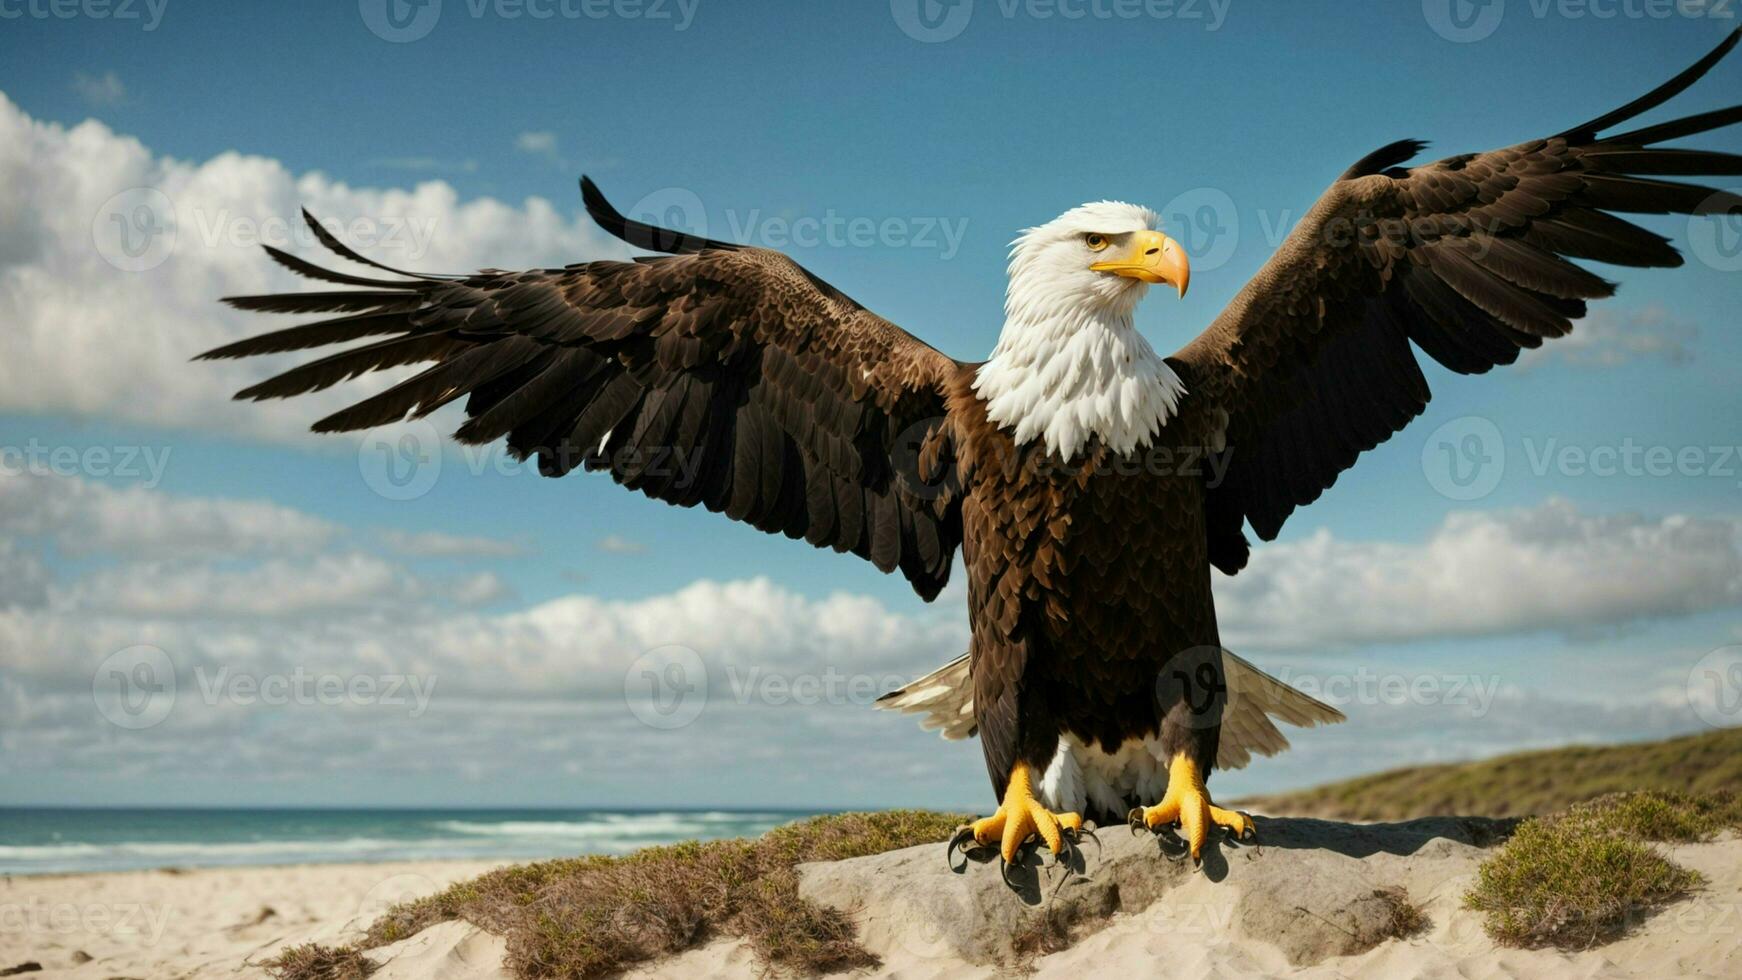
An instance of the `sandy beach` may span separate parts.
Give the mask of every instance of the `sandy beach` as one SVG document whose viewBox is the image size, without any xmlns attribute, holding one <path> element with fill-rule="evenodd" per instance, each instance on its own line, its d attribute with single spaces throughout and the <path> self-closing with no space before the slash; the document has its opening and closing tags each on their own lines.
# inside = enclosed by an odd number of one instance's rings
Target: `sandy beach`
<svg viewBox="0 0 1742 980">
<path fill-rule="evenodd" d="M 424 895 L 498 865 L 484 862 L 417 862 L 413 863 L 341 864 L 9 877 L 0 882 L 0 972 L 33 961 L 44 969 L 29 976 L 89 978 L 134 977 L 149 980 L 168 978 L 266 977 L 255 964 L 290 943 L 347 941 L 393 903 Z"/>
<path fill-rule="evenodd" d="M 1446 978 L 1735 977 L 1742 973 L 1742 839 L 1667 847 L 1673 859 L 1705 874 L 1708 883 L 1692 899 L 1644 920 L 1619 943 L 1578 952 L 1497 948 L 1460 901 L 1483 851 L 1443 837 L 1392 847 L 1382 826 L 1300 824 L 1325 838 L 1326 847 L 1301 851 L 1288 843 L 1230 853 L 1224 878 L 1182 873 L 1127 841 L 1112 844 L 1103 875 L 1135 874 L 1163 889 L 1149 906 L 1114 912 L 1070 948 L 1030 961 L 1035 977 L 1111 973 L 1148 976 Z M 0 972 L 37 962 L 43 978 L 253 978 L 267 976 L 258 964 L 289 944 L 350 942 L 385 907 L 497 866 L 480 862 L 425 862 L 137 872 L 9 878 L 0 883 Z M 1000 976 L 1008 971 L 965 957 L 955 942 L 963 933 L 999 931 L 990 903 L 1005 903 L 987 880 L 947 875 L 932 846 L 806 868 L 810 897 L 854 906 L 862 940 L 883 960 L 869 975 L 891 977 Z M 1310 961 L 1302 952 L 1324 941 L 1304 936 L 1291 909 L 1324 907 L 1320 918 L 1335 918 L 1337 889 L 1371 887 L 1372 882 L 1397 883 L 1419 902 L 1430 924 L 1422 933 L 1359 952 Z M 381 966 L 375 980 L 495 980 L 502 977 L 503 941 L 462 922 L 447 922 L 368 955 Z M 634 977 L 758 976 L 757 960 L 739 940 L 723 939 L 629 973 Z M 1379 849 L 1349 846 L 1376 839 Z"/>
</svg>

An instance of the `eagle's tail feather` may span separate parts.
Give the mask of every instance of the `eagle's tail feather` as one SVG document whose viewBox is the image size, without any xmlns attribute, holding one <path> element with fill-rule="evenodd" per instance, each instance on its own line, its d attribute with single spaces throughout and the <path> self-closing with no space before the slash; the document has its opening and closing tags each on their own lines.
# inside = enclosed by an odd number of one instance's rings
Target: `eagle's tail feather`
<svg viewBox="0 0 1742 980">
<path fill-rule="evenodd" d="M 1216 768 L 1225 770 L 1242 768 L 1251 762 L 1252 755 L 1273 756 L 1287 749 L 1290 743 L 1274 722 L 1280 720 L 1297 727 L 1307 728 L 1341 722 L 1347 719 L 1341 711 L 1300 691 L 1229 651 L 1224 650 L 1224 675 L 1228 691 L 1222 721 Z"/>
<path fill-rule="evenodd" d="M 977 733 L 973 707 L 973 687 L 970 672 L 970 655 L 965 654 L 900 689 L 882 695 L 876 702 L 877 707 L 906 713 L 923 715 L 920 724 L 924 730 L 937 730 L 944 739 L 957 740 L 972 737 Z"/>
<path fill-rule="evenodd" d="M 1246 766 L 1254 755 L 1271 756 L 1286 750 L 1290 744 L 1275 723 L 1276 719 L 1301 728 L 1332 724 L 1347 720 L 1341 711 L 1292 687 L 1231 652 L 1224 650 L 1224 670 L 1228 693 L 1222 723 L 1216 768 L 1227 770 Z M 976 733 L 969 655 L 965 654 L 921 678 L 876 700 L 876 707 L 921 715 L 921 728 L 938 731 L 943 738 L 953 740 L 973 737 Z"/>
</svg>

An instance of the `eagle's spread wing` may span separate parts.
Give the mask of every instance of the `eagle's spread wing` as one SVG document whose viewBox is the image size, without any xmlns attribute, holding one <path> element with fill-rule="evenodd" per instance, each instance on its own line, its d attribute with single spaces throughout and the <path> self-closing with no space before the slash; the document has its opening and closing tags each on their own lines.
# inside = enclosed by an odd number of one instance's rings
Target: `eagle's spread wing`
<svg viewBox="0 0 1742 980">
<path fill-rule="evenodd" d="M 1273 539 L 1293 509 L 1316 499 L 1361 453 L 1379 444 L 1423 411 L 1431 395 L 1410 343 L 1455 373 L 1478 374 L 1569 332 L 1589 300 L 1611 295 L 1615 285 L 1568 261 L 1568 257 L 1636 267 L 1674 267 L 1683 261 L 1666 239 L 1608 213 L 1707 214 L 1742 208 L 1742 198 L 1664 177 L 1742 174 L 1742 156 L 1656 145 L 1742 121 L 1742 105 L 1608 136 L 1599 134 L 1670 99 L 1696 81 L 1736 45 L 1740 31 L 1674 80 L 1614 112 L 1546 138 L 1402 170 L 1422 144 L 1410 140 L 1388 146 L 1359 161 L 1326 192 L 1268 262 L 1210 327 L 1175 356 L 1189 389 L 1227 414 L 1228 470 L 1207 501 L 1213 562 L 1230 574 L 1246 563 L 1242 519 L 1264 540 Z"/>
<path fill-rule="evenodd" d="M 690 237 L 625 219 L 585 180 L 587 209 L 601 225 L 638 247 L 673 253 L 629 262 L 599 261 L 552 270 L 437 277 L 398 272 L 358 256 L 308 219 L 323 244 L 346 257 L 396 275 L 390 280 L 334 273 L 269 247 L 272 257 L 302 275 L 355 289 L 227 299 L 241 310 L 342 315 L 244 340 L 201 355 L 224 358 L 300 350 L 359 340 L 371 341 L 307 363 L 240 392 L 237 398 L 277 398 L 309 393 L 373 370 L 417 363 L 432 365 L 404 382 L 315 423 L 320 432 L 358 430 L 424 415 L 463 397 L 468 418 L 455 437 L 479 445 L 507 436 L 507 449 L 519 459 L 536 458 L 541 474 L 558 477 L 578 466 L 606 470 L 623 485 L 676 505 L 701 505 L 762 529 L 864 557 L 886 572 L 899 568 L 921 596 L 932 599 L 945 584 L 962 531 L 951 493 L 943 389 L 958 363 L 860 306 L 779 253 Z"/>
</svg>

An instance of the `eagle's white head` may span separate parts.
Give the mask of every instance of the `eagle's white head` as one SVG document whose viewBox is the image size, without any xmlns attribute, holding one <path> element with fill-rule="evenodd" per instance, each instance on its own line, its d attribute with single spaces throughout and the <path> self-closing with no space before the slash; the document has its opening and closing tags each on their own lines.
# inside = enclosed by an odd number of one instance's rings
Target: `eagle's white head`
<svg viewBox="0 0 1742 980">
<path fill-rule="evenodd" d="M 1050 223 L 1024 231 L 1012 244 L 1003 332 L 990 359 L 979 370 L 974 384 L 994 422 L 1012 430 L 1019 445 L 1041 438 L 1050 451 L 1069 461 L 1094 437 L 1122 455 L 1149 443 L 1175 411 L 1184 389 L 1178 377 L 1134 329 L 1134 310 L 1152 283 L 1172 284 L 1183 297 L 1191 272 L 1183 248 L 1158 230 L 1159 217 L 1148 208 L 1105 200 L 1072 209 Z"/>
</svg>

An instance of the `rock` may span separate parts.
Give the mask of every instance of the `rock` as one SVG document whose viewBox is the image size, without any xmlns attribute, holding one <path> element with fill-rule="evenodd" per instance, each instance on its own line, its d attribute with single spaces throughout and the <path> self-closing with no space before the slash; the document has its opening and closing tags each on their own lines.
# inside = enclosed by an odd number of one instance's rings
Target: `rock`
<svg viewBox="0 0 1742 980">
<path fill-rule="evenodd" d="M 1159 906 L 1160 929 L 1177 933 L 1234 934 L 1274 946 L 1289 963 L 1302 967 L 1332 956 L 1357 954 L 1397 934 L 1400 904 L 1409 902 L 1403 884 L 1422 885 L 1421 865 L 1443 865 L 1442 878 L 1467 873 L 1483 854 L 1478 844 L 1495 838 L 1494 822 L 1435 817 L 1396 824 L 1354 825 L 1315 820 L 1258 817 L 1257 844 L 1211 843 L 1201 871 L 1168 856 L 1169 836 L 1133 835 L 1124 827 L 1102 828 L 1100 853 L 1092 841 L 1083 844 L 1086 875 L 1066 877 L 1061 869 L 1026 866 L 1012 873 L 1026 887 L 1014 892 L 1001 880 L 997 860 L 951 871 L 938 844 L 845 861 L 801 866 L 800 894 L 807 899 L 851 914 L 868 948 L 922 961 L 952 960 L 988 968 L 1006 968 L 1071 945 L 1109 925 L 1115 918 Z"/>
</svg>

